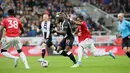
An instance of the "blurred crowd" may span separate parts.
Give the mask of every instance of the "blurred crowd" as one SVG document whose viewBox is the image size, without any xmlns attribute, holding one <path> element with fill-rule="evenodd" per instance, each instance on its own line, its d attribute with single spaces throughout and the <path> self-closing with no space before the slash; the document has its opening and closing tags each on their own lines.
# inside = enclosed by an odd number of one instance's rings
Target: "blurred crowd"
<svg viewBox="0 0 130 73">
<path fill-rule="evenodd" d="M 130 0 L 80 0 L 83 2 L 87 2 L 105 11 L 108 13 L 117 13 L 121 12 L 126 13 L 130 13 Z"/>
<path fill-rule="evenodd" d="M 22 22 L 24 26 L 25 32 L 22 36 L 29 37 L 42 36 L 41 30 L 40 29 L 40 25 L 42 21 L 42 15 L 45 13 L 49 14 L 52 22 L 53 24 L 55 20 L 56 11 L 57 12 L 61 11 L 66 13 L 70 15 L 71 18 L 75 19 L 77 15 L 77 14 L 74 10 L 74 8 L 76 5 L 70 3 L 69 0 L 0 0 L 0 21 L 1 21 L 3 17 L 4 18 L 8 16 L 7 13 L 8 9 L 12 9 L 11 8 L 15 9 L 16 15 L 16 17 L 20 19 Z M 87 17 L 86 19 L 87 23 L 86 25 L 93 31 L 102 30 L 100 26 L 97 26 L 95 22 L 94 23 L 90 17 Z M 72 25 L 73 29 L 74 30 L 75 30 L 76 26 Z M 81 11 L 82 13 L 82 10 Z"/>
<path fill-rule="evenodd" d="M 68 14 L 72 14 L 74 13 L 73 8 L 74 5 L 70 4 L 67 0 L 0 0 L 0 17 L 3 18 L 7 17 L 7 13 L 8 9 L 12 8 L 15 9 L 16 15 L 16 17 L 20 19 L 22 22 L 24 26 L 25 32 L 26 33 L 22 36 L 34 37 L 32 36 L 41 36 L 42 33 L 38 31 L 40 31 L 39 27 L 40 29 L 40 25 L 42 21 L 42 17 L 43 13 L 45 13 L 49 14 L 52 22 L 54 22 L 55 18 L 56 11 L 57 12 L 62 11 L 68 13 Z"/>
</svg>

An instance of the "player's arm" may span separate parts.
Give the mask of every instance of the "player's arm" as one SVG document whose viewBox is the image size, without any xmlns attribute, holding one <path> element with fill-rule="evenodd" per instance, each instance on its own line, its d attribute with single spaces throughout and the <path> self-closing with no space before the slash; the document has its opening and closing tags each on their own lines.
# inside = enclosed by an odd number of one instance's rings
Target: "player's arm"
<svg viewBox="0 0 130 73">
<path fill-rule="evenodd" d="M 57 26 L 53 26 L 55 25 L 51 23 L 50 28 L 50 30 L 52 34 L 55 33 L 56 27 Z"/>
<path fill-rule="evenodd" d="M 21 31 L 20 35 L 22 35 L 24 32 L 23 23 L 22 25 L 21 21 L 17 21 L 19 22 L 20 29 Z"/>
<path fill-rule="evenodd" d="M 79 33 L 79 29 L 77 28 L 74 33 L 74 35 L 77 35 Z"/>
<path fill-rule="evenodd" d="M 71 21 L 75 24 L 78 25 L 82 25 L 82 22 L 71 19 L 69 20 Z"/>
<path fill-rule="evenodd" d="M 61 35 L 65 35 L 66 33 L 66 31 L 61 31 L 55 30 L 56 33 Z"/>
<path fill-rule="evenodd" d="M 57 33 L 61 35 L 65 35 L 67 33 L 64 31 L 57 31 Z"/>
<path fill-rule="evenodd" d="M 57 29 L 56 32 L 56 33 L 62 35 L 64 35 L 68 32 L 66 30 L 68 29 L 67 22 L 65 25 L 64 23 L 63 30 L 58 31 Z"/>
<path fill-rule="evenodd" d="M 24 30 L 24 29 L 25 28 L 20 28 L 21 32 L 22 35 L 25 31 Z"/>
</svg>

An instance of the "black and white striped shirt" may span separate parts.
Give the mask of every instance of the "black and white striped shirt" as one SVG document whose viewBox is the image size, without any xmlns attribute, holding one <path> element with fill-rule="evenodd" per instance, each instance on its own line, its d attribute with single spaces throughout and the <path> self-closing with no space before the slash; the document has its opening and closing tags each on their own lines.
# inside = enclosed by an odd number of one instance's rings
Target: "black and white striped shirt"
<svg viewBox="0 0 130 73">
<path fill-rule="evenodd" d="M 41 24 L 41 28 L 44 40 L 45 39 L 47 39 L 51 37 L 51 32 L 53 25 L 52 27 L 51 21 L 43 21 Z"/>
</svg>

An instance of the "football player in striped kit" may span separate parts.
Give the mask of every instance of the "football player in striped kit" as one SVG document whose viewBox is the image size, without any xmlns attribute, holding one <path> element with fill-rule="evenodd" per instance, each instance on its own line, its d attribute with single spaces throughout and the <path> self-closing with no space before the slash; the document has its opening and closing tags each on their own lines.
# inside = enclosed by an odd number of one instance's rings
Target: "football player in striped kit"
<svg viewBox="0 0 130 73">
<path fill-rule="evenodd" d="M 48 14 L 43 14 L 43 20 L 41 24 L 41 28 L 43 36 L 43 40 L 40 47 L 42 50 L 42 57 L 39 59 L 38 60 L 39 62 L 44 61 L 44 59 L 46 51 L 47 48 L 51 48 L 51 49 L 55 50 L 56 47 L 53 45 L 52 40 L 52 36 L 53 30 L 52 32 L 53 28 L 53 25 L 50 20 L 50 18 Z"/>
</svg>

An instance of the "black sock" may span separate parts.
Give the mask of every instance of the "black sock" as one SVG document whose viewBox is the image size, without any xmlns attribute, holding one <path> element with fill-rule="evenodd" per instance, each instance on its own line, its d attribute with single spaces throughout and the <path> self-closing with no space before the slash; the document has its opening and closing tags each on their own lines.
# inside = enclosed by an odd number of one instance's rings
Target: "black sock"
<svg viewBox="0 0 130 73">
<path fill-rule="evenodd" d="M 67 56 L 72 60 L 74 64 L 76 64 L 76 60 L 73 54 L 72 53 L 69 55 Z"/>
<path fill-rule="evenodd" d="M 126 52 L 126 54 L 130 59 L 130 53 L 128 52 Z"/>
<path fill-rule="evenodd" d="M 64 50 L 61 54 L 61 55 L 66 56 L 68 56 Z"/>
<path fill-rule="evenodd" d="M 45 56 L 46 50 L 44 49 L 42 49 L 42 58 L 46 57 Z"/>
</svg>

